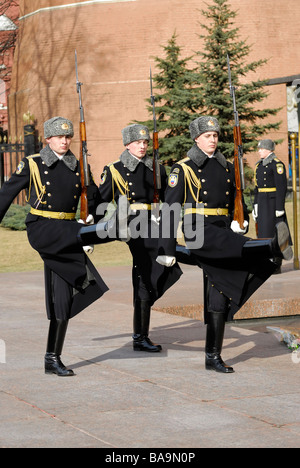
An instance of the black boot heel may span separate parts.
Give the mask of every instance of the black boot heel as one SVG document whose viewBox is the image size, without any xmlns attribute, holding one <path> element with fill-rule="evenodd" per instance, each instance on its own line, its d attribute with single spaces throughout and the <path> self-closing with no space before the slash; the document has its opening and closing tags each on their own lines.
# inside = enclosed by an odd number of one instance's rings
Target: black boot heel
<svg viewBox="0 0 300 468">
<path fill-rule="evenodd" d="M 234 369 L 224 363 L 221 357 L 225 328 L 225 314 L 213 311 L 208 311 L 208 319 L 206 341 L 206 347 L 205 352 L 206 356 L 205 363 L 205 369 L 221 373 L 234 373 Z"/>
<path fill-rule="evenodd" d="M 148 336 L 141 336 L 139 337 L 134 339 L 133 343 L 133 347 L 134 351 L 143 351 L 150 352 L 154 353 L 162 351 L 162 349 L 161 345 L 154 344 L 149 338 Z"/>
<path fill-rule="evenodd" d="M 233 373 L 235 372 L 233 368 L 225 364 L 219 354 L 209 353 L 206 354 L 206 359 L 205 364 L 206 370 L 210 370 L 222 373 Z"/>
<path fill-rule="evenodd" d="M 56 374 L 57 376 L 61 376 L 66 377 L 75 375 L 73 371 L 71 369 L 67 369 L 62 362 L 60 358 L 60 357 L 53 353 L 46 353 L 45 358 L 45 374 Z"/>
<path fill-rule="evenodd" d="M 275 235 L 273 238 L 261 239 L 253 239 L 246 241 L 243 247 L 242 253 L 243 257 L 248 258 L 254 258 L 257 256 L 264 258 L 268 258 L 272 259 L 277 257 L 281 259 L 291 260 L 293 256 L 293 251 L 289 243 L 289 230 L 285 222 L 281 222 L 276 225 Z"/>
<path fill-rule="evenodd" d="M 133 347 L 134 351 L 144 351 L 154 353 L 160 352 L 162 349 L 161 345 L 153 344 L 149 337 L 150 316 L 151 312 L 151 305 L 149 301 L 136 300 L 134 310 L 134 324 Z"/>
<path fill-rule="evenodd" d="M 68 324 L 68 320 L 56 320 L 55 318 L 50 321 L 49 333 L 48 338 L 47 348 L 45 358 L 45 374 L 55 374 L 62 377 L 73 376 L 75 375 L 73 371 L 65 367 L 60 358 L 62 351 L 63 347 Z"/>
</svg>

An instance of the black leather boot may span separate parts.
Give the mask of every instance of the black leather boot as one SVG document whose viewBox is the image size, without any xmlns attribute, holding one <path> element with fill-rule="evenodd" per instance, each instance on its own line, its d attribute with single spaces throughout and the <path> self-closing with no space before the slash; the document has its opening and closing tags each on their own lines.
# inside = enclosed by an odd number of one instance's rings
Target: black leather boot
<svg viewBox="0 0 300 468">
<path fill-rule="evenodd" d="M 150 302 L 137 300 L 136 299 L 134 309 L 134 317 L 133 324 L 134 328 L 133 343 L 133 349 L 136 351 L 144 351 L 153 353 L 162 351 L 162 347 L 153 343 L 148 336 L 149 332 L 150 320 L 151 307 Z"/>
<path fill-rule="evenodd" d="M 100 244 L 109 242 L 117 240 L 117 236 L 115 227 L 114 220 L 110 220 L 106 222 L 100 222 L 96 224 L 82 226 L 77 235 L 79 243 L 84 246 L 85 245 L 89 245 Z"/>
<path fill-rule="evenodd" d="M 271 239 L 255 239 L 247 241 L 244 245 L 242 253 L 244 257 L 251 258 L 259 256 L 272 259 L 277 257 L 283 259 L 287 260 L 291 260 L 293 256 L 293 252 L 289 242 L 290 237 L 289 230 L 285 222 L 281 222 L 276 225 L 276 229 L 275 236 Z"/>
<path fill-rule="evenodd" d="M 205 366 L 207 370 L 211 370 L 222 373 L 234 373 L 234 369 L 224 363 L 221 357 L 221 354 L 224 336 L 225 326 L 225 314 L 220 312 L 208 311 L 208 319 L 206 341 L 206 355 Z"/>
<path fill-rule="evenodd" d="M 67 369 L 62 362 L 60 358 L 64 342 L 68 324 L 68 321 L 64 320 L 60 320 L 52 319 L 50 322 L 49 333 L 48 338 L 47 349 L 45 357 L 45 374 L 54 374 L 65 377 L 68 376 L 75 376 L 74 372 L 70 369 Z"/>
<path fill-rule="evenodd" d="M 119 240 L 127 242 L 130 237 L 128 227 L 128 215 L 129 205 L 126 197 L 120 197 L 117 209 L 109 220 L 104 222 L 101 221 L 96 224 L 88 225 L 83 225 L 77 234 L 78 240 L 81 245 L 88 245 L 101 244 Z"/>
<path fill-rule="evenodd" d="M 176 258 L 177 262 L 189 265 L 197 265 L 197 261 L 196 263 L 195 258 L 191 253 L 191 252 L 187 247 L 180 245 L 176 245 Z"/>
</svg>

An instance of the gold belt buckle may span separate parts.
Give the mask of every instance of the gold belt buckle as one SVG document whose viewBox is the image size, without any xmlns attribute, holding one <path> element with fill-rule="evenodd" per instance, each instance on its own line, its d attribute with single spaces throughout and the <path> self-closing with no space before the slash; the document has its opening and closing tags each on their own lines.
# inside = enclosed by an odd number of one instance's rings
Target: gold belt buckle
<svg viewBox="0 0 300 468">
<path fill-rule="evenodd" d="M 217 215 L 222 215 L 222 208 L 217 208 Z"/>
<path fill-rule="evenodd" d="M 66 218 L 66 214 L 64 212 L 60 212 L 62 213 L 59 213 L 59 219 L 63 220 L 64 219 Z"/>
</svg>

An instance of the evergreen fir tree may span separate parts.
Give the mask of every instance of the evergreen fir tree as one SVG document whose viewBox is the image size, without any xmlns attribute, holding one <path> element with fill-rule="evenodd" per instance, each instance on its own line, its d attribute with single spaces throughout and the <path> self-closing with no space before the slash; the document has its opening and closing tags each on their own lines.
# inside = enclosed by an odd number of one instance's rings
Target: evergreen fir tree
<svg viewBox="0 0 300 468">
<path fill-rule="evenodd" d="M 159 151 L 160 159 L 171 166 L 174 161 L 184 158 L 191 145 L 189 129 L 189 124 L 191 120 L 191 115 L 195 114 L 200 105 L 199 99 L 200 95 L 194 85 L 194 78 L 192 72 L 187 66 L 192 57 L 180 58 L 182 48 L 176 44 L 177 37 L 176 31 L 168 42 L 167 46 L 163 47 L 165 54 L 165 58 L 155 57 L 159 72 L 153 78 L 153 93 L 155 96 L 155 106 L 157 125 L 157 131 L 159 131 Z M 150 130 L 153 130 L 153 120 L 148 120 L 140 123 L 147 125 Z M 149 113 L 153 114 L 152 104 L 147 106 Z M 146 100 L 151 104 L 151 99 Z"/>
<path fill-rule="evenodd" d="M 191 121 L 201 115 L 213 115 L 218 118 L 221 130 L 219 149 L 228 158 L 232 158 L 234 150 L 233 135 L 234 118 L 232 101 L 229 90 L 227 59 L 227 53 L 230 59 L 232 82 L 235 87 L 236 101 L 240 123 L 244 153 L 256 150 L 256 139 L 269 131 L 279 129 L 280 122 L 263 122 L 267 117 L 276 115 L 280 109 L 272 109 L 261 106 L 257 109 L 256 104 L 262 102 L 268 95 L 265 89 L 266 80 L 248 81 L 247 75 L 267 63 L 267 59 L 248 63 L 247 58 L 251 49 L 245 42 L 239 38 L 239 28 L 234 26 L 234 20 L 238 14 L 229 8 L 229 0 L 212 0 L 207 6 L 207 10 L 201 10 L 201 14 L 207 21 L 199 23 L 207 34 L 197 34 L 204 44 L 203 51 L 198 51 L 195 56 L 180 58 L 182 48 L 177 45 L 177 36 L 175 32 L 165 48 L 165 58 L 155 57 L 159 72 L 153 77 L 156 106 L 157 128 L 159 132 L 159 152 L 161 160 L 171 165 L 174 161 L 182 159 L 190 148 L 192 143 L 190 138 L 189 125 Z M 149 120 L 142 123 L 153 129 L 153 121 Z M 152 116 L 152 106 L 148 104 L 147 110 Z M 148 103 L 152 104 L 149 98 Z"/>
<path fill-rule="evenodd" d="M 228 0 L 213 0 L 206 10 L 201 10 L 202 15 L 207 19 L 206 23 L 201 22 L 201 26 L 205 29 L 206 33 L 198 36 L 204 43 L 204 52 L 197 52 L 197 56 L 201 59 L 198 63 L 198 76 L 196 81 L 201 85 L 201 100 L 203 107 L 200 112 L 210 115 L 214 115 L 218 118 L 221 128 L 219 148 L 222 153 L 229 158 L 233 156 L 233 129 L 234 121 L 232 100 L 229 91 L 227 59 L 227 54 L 229 55 L 231 70 L 232 82 L 235 87 L 237 109 L 239 116 L 244 153 L 255 150 L 257 138 L 268 131 L 279 129 L 280 122 L 266 124 L 262 121 L 267 117 L 276 115 L 279 109 L 255 108 L 255 104 L 263 101 L 268 95 L 265 89 L 266 81 L 261 80 L 253 81 L 247 81 L 248 72 L 254 72 L 268 60 L 260 60 L 248 63 L 247 58 L 251 49 L 244 40 L 239 39 L 239 28 L 235 27 L 233 21 L 238 14 L 230 9 Z"/>
</svg>

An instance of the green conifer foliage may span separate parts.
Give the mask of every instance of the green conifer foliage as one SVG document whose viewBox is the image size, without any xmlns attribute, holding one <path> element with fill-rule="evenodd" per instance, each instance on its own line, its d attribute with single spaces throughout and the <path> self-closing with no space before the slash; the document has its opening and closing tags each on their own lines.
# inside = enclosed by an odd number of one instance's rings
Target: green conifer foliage
<svg viewBox="0 0 300 468">
<path fill-rule="evenodd" d="M 261 105 L 257 108 L 257 103 L 262 102 L 268 95 L 265 87 L 267 80 L 260 80 L 252 81 L 247 77 L 267 62 L 267 59 L 249 62 L 247 58 L 250 52 L 250 48 L 245 41 L 240 39 L 240 28 L 233 26 L 238 13 L 230 9 L 228 0 L 212 0 L 206 11 L 201 9 L 201 13 L 207 20 L 201 26 L 207 34 L 198 34 L 204 44 L 203 51 L 197 52 L 198 76 L 197 82 L 201 84 L 200 91 L 202 95 L 203 110 L 205 114 L 214 115 L 218 118 L 222 131 L 220 137 L 219 149 L 228 158 L 233 157 L 233 139 L 232 128 L 234 123 L 233 114 L 233 106 L 229 91 L 227 59 L 227 53 L 230 59 L 232 82 L 235 87 L 237 109 L 239 114 L 244 153 L 256 150 L 256 141 L 262 135 L 271 130 L 279 129 L 280 122 L 262 122 L 267 117 L 278 114 L 279 108 L 274 109 L 266 108 Z"/>
<path fill-rule="evenodd" d="M 191 146 L 189 123 L 200 115 L 213 115 L 218 118 L 222 130 L 220 137 L 219 149 L 228 158 L 233 158 L 233 127 L 234 123 L 233 106 L 229 90 L 227 59 L 227 53 L 230 59 L 232 81 L 235 87 L 237 108 L 241 127 L 244 153 L 256 150 L 256 142 L 262 135 L 279 128 L 280 123 L 270 119 L 265 123 L 266 118 L 277 114 L 280 109 L 265 108 L 262 103 L 268 95 L 265 87 L 267 80 L 258 79 L 253 81 L 249 78 L 263 65 L 267 63 L 267 59 L 249 62 L 248 58 L 251 48 L 240 37 L 240 28 L 235 24 L 237 12 L 231 10 L 229 0 L 210 0 L 206 10 L 200 10 L 199 26 L 204 31 L 198 34 L 201 49 L 192 56 L 182 59 L 182 48 L 177 43 L 178 36 L 175 32 L 167 45 L 163 46 L 164 58 L 154 57 L 159 71 L 153 76 L 153 85 L 156 102 L 157 130 L 159 131 L 159 152 L 161 160 L 171 165 L 175 161 L 182 159 Z M 142 123 L 153 129 L 152 119 Z M 148 104 L 147 108 L 152 117 L 152 106 Z M 147 103 L 151 104 L 150 98 Z"/>
<path fill-rule="evenodd" d="M 200 95 L 195 87 L 194 76 L 188 65 L 192 57 L 180 58 L 182 48 L 177 45 L 177 36 L 175 32 L 169 41 L 167 45 L 163 47 L 165 54 L 165 58 L 155 57 L 159 72 L 153 78 L 153 92 L 155 96 L 155 107 L 157 123 L 157 129 L 159 132 L 159 149 L 160 159 L 171 165 L 175 161 L 184 158 L 191 145 L 189 129 L 189 124 L 192 119 L 191 116 L 196 113 L 200 105 L 199 99 Z M 153 120 L 148 120 L 140 123 L 146 125 L 153 131 Z M 153 110 L 152 106 L 148 104 L 147 109 L 152 116 Z M 150 99 L 146 100 L 151 104 Z"/>
</svg>

